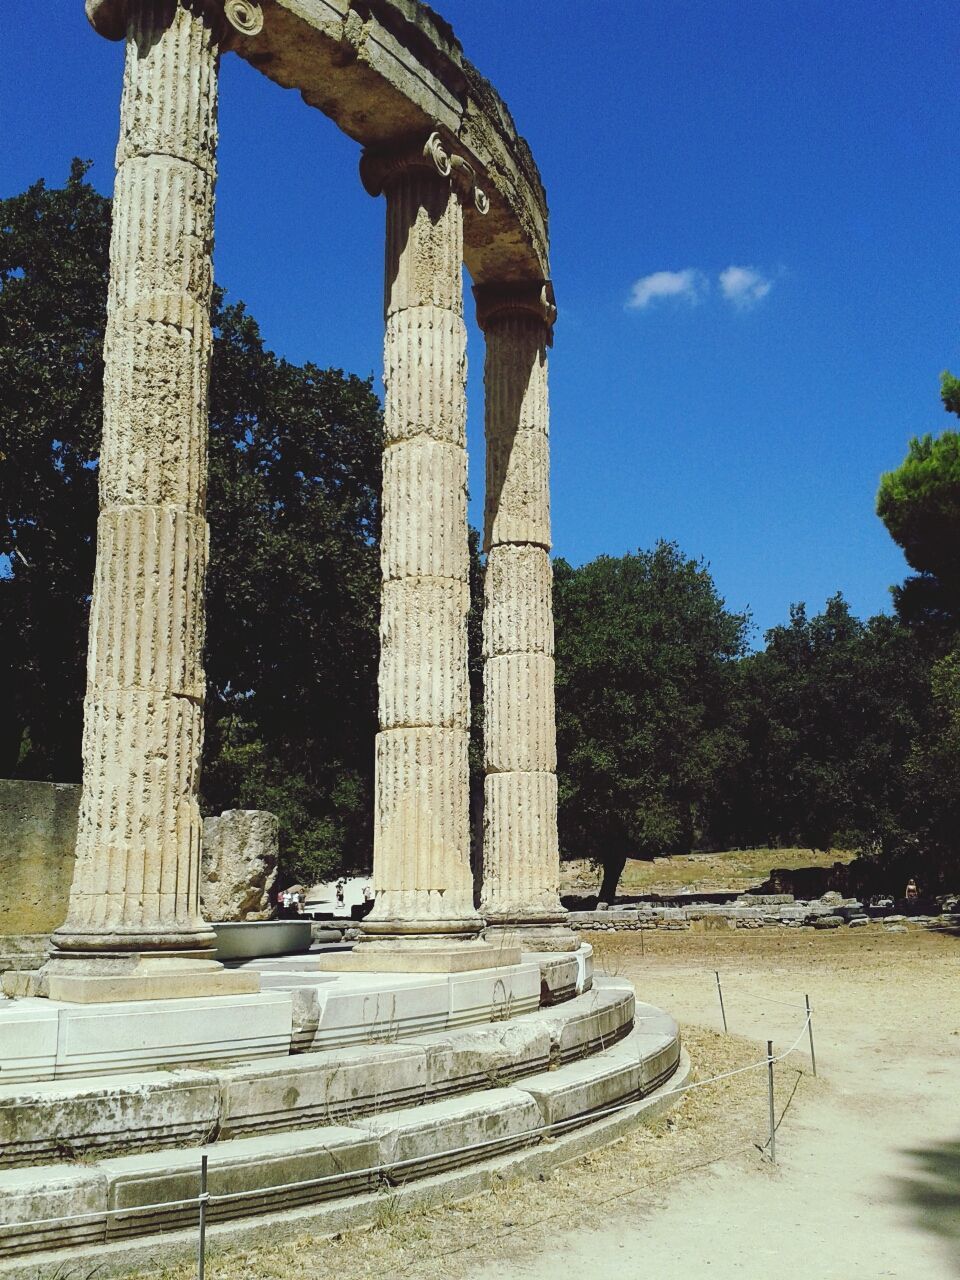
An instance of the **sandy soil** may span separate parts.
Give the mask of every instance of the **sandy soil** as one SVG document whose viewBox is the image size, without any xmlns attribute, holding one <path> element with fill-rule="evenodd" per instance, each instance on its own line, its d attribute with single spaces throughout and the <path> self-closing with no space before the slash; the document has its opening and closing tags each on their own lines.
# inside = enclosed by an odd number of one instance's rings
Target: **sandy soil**
<svg viewBox="0 0 960 1280">
<path fill-rule="evenodd" d="M 764 1170 L 752 1156 L 720 1161 L 672 1186 L 666 1194 L 611 1211 L 608 1229 L 569 1232 L 529 1258 L 471 1269 L 470 1280 L 551 1280 L 559 1273 L 617 1280 L 716 1277 L 822 1280 L 885 1277 L 951 1280 L 960 1274 L 960 939 L 947 935 L 846 931 L 831 937 L 766 930 L 754 934 L 662 935 L 647 943 L 641 963 L 636 938 L 600 939 L 604 962 L 636 980 L 639 994 L 674 1011 L 684 1021 L 716 1026 L 719 1014 L 713 968 L 721 970 L 731 1030 L 785 1047 L 792 1039 L 803 1010 L 761 1002 L 760 995 L 798 1005 L 810 993 L 821 1083 L 802 1090 L 778 1130 L 778 1170 Z"/>
</svg>

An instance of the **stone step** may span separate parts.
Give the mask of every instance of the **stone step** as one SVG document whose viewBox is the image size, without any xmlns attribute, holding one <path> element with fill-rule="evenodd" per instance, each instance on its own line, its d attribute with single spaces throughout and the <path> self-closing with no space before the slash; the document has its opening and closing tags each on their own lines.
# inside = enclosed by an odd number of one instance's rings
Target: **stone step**
<svg viewBox="0 0 960 1280">
<path fill-rule="evenodd" d="M 311 967 L 310 956 L 252 962 L 260 976 L 262 990 L 256 994 L 83 1005 L 32 997 L 0 1001 L 0 1080 L 6 1083 L 57 1080 L 232 1060 L 244 1061 L 372 1043 L 390 1043 L 427 1033 L 512 1018 L 590 987 L 592 980 L 592 950 L 587 946 L 568 956 L 529 956 L 522 963 L 489 970 L 448 974 L 330 974 Z"/>
<path fill-rule="evenodd" d="M 420 1179 L 544 1141 L 543 1125 L 583 1126 L 612 1107 L 650 1095 L 676 1069 L 681 1057 L 679 1032 L 672 1018 L 644 1005 L 640 1021 L 624 1039 L 590 1058 L 534 1074 L 521 1083 L 352 1118 L 348 1123 L 221 1141 L 208 1148 L 211 1223 L 267 1215 Z M 8 1257 L 73 1247 L 72 1263 L 81 1262 L 97 1243 L 186 1229 L 196 1224 L 197 1208 L 191 1201 L 199 1189 L 199 1152 L 194 1149 L 128 1155 L 87 1164 L 0 1171 L 0 1199 L 5 1207 L 0 1233 L 0 1256 Z M 80 1213 L 89 1215 L 80 1221 L 30 1225 L 38 1219 Z"/>
<path fill-rule="evenodd" d="M 0 1165 L 12 1166 L 152 1147 L 166 1148 L 348 1121 L 377 1111 L 503 1085 L 608 1048 L 632 1029 L 635 1005 L 634 991 L 626 980 L 598 979 L 594 989 L 561 1005 L 523 1014 L 507 1021 L 414 1037 L 392 1044 L 369 1045 L 220 1066 L 0 1087 Z"/>
</svg>

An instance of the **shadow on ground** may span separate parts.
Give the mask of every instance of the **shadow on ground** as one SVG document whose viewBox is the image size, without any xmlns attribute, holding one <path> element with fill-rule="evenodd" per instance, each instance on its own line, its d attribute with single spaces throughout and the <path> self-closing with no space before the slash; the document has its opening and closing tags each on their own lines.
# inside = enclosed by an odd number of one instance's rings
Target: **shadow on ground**
<svg viewBox="0 0 960 1280">
<path fill-rule="evenodd" d="M 947 1247 L 947 1252 L 954 1269 L 960 1275 L 960 1139 L 906 1152 L 914 1164 L 913 1176 L 897 1180 L 897 1190 L 900 1198 L 913 1209 L 918 1227 L 939 1238 Z"/>
</svg>

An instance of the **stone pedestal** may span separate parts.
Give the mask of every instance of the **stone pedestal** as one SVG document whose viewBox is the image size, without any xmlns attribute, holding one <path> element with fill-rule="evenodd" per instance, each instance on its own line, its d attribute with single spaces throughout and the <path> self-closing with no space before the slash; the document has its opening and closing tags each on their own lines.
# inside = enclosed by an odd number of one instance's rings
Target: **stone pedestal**
<svg viewBox="0 0 960 1280">
<path fill-rule="evenodd" d="M 77 1000 L 99 1000 L 115 981 L 129 987 L 141 953 L 209 957 L 215 940 L 199 910 L 201 823 L 197 797 L 203 726 L 204 583 L 207 553 L 205 510 L 213 224 L 217 128 L 218 16 L 213 8 L 158 0 L 129 0 L 124 7 L 127 43 L 111 239 L 97 553 L 90 620 L 83 745 L 83 776 L 76 863 L 67 920 L 55 933 L 50 975 L 59 973 Z M 169 960 L 147 983 L 150 995 L 180 994 L 183 983 Z M 206 969 L 203 991 L 250 989 L 222 970 Z M 77 978 L 77 964 L 90 957 L 89 980 Z M 198 972 L 189 962 L 182 976 L 190 989 Z"/>
<path fill-rule="evenodd" d="M 494 944 L 469 939 L 431 940 L 405 940 L 396 941 L 370 941 L 350 952 L 333 952 L 316 958 L 316 967 L 323 971 L 396 974 L 405 973 L 456 973 L 512 966 L 521 963 L 521 947 L 515 942 L 499 941 Z"/>
<path fill-rule="evenodd" d="M 486 474 L 485 547 L 487 554 L 483 623 L 485 768 L 482 914 L 493 927 L 484 936 L 522 938 L 517 926 L 534 929 L 523 945 L 535 950 L 576 949 L 576 936 L 564 928 L 559 895 L 552 576 L 549 558 L 550 536 L 547 359 L 554 311 L 546 286 L 486 286 L 476 288 L 478 319 L 486 338 L 485 376 L 487 465 Z"/>
<path fill-rule="evenodd" d="M 469 597 L 465 427 L 466 334 L 462 313 L 463 199 L 469 192 L 468 176 L 434 133 L 428 141 L 365 155 L 360 172 L 370 194 L 385 193 L 387 208 L 385 307 L 385 432 L 383 464 L 381 645 L 374 829 L 374 908 L 362 925 L 367 936 L 476 935 L 483 923 L 474 907 L 469 852 L 468 742 L 470 717 L 467 651 Z"/>
</svg>

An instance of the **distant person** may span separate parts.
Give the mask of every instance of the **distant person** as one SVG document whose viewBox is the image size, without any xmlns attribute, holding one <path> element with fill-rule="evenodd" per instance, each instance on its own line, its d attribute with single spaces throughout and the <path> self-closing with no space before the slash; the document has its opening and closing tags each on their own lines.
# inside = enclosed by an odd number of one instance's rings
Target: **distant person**
<svg viewBox="0 0 960 1280">
<path fill-rule="evenodd" d="M 336 882 L 336 901 L 338 906 L 343 906 L 345 901 L 345 880 L 342 878 Z"/>
<path fill-rule="evenodd" d="M 363 899 L 365 903 L 372 903 L 374 899 L 374 892 L 371 884 L 367 883 L 364 887 L 363 892 Z"/>
<path fill-rule="evenodd" d="M 911 903 L 916 902 L 919 897 L 919 891 L 917 883 L 912 876 L 908 881 L 906 886 L 905 895 L 906 900 Z"/>
</svg>

